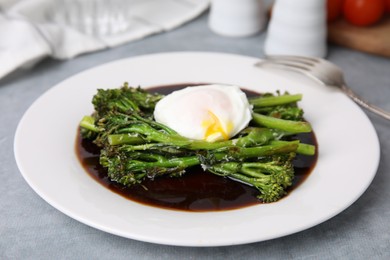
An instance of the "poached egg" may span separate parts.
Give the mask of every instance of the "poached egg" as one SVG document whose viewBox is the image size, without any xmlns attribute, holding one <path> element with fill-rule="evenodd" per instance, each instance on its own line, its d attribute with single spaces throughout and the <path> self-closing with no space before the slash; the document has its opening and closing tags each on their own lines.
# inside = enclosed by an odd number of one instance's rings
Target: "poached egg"
<svg viewBox="0 0 390 260">
<path fill-rule="evenodd" d="M 198 140 L 205 140 L 211 142 L 222 140 L 227 140 L 237 134 L 247 126 L 252 118 L 252 109 L 245 94 L 238 86 L 226 85 L 201 85 L 188 87 L 174 92 L 166 96 L 157 103 L 154 112 L 154 116 L 156 121 L 169 127 L 174 130 L 179 134 L 185 137 Z"/>
</svg>

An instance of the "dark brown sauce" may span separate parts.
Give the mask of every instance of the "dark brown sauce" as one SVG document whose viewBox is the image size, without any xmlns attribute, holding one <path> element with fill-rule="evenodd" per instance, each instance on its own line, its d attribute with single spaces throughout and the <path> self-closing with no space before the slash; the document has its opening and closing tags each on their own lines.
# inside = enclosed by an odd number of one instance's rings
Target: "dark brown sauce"
<svg viewBox="0 0 390 260">
<path fill-rule="evenodd" d="M 262 203 L 256 198 L 258 191 L 252 187 L 230 179 L 214 175 L 208 172 L 204 172 L 200 167 L 194 167 L 186 171 L 185 175 L 179 178 L 162 177 L 152 180 L 145 180 L 142 184 L 128 188 L 116 183 L 110 181 L 104 168 L 99 165 L 99 150 L 94 144 L 87 140 L 83 140 L 79 133 L 76 142 L 76 153 L 86 172 L 101 184 L 114 192 L 121 195 L 126 198 L 144 204 L 163 208 L 188 211 L 215 211 L 235 209 L 260 204 Z M 295 177 L 294 182 L 288 193 L 300 185 L 308 176 L 314 167 L 317 160 L 317 155 L 313 156 L 308 156 L 298 155 L 294 161 L 295 171 Z M 166 94 L 191 84 L 166 86 L 151 89 L 150 91 Z M 314 133 L 296 135 L 296 138 L 305 143 L 317 145 L 316 139 Z M 246 91 L 248 96 L 256 94 Z"/>
</svg>

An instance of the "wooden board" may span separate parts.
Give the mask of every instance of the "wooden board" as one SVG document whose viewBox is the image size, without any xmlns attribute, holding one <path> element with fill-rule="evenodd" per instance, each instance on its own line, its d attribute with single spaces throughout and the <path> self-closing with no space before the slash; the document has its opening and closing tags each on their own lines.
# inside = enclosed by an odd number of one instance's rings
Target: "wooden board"
<svg viewBox="0 0 390 260">
<path fill-rule="evenodd" d="M 386 15 L 388 16 L 379 23 L 369 27 L 360 27 L 351 25 L 341 19 L 328 25 L 328 38 L 329 42 L 361 51 L 383 56 L 390 57 L 390 16 Z"/>
</svg>

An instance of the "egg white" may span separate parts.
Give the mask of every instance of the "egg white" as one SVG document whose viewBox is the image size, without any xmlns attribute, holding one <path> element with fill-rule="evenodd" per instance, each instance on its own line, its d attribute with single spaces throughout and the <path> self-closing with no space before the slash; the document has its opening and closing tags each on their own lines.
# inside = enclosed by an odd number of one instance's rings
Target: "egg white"
<svg viewBox="0 0 390 260">
<path fill-rule="evenodd" d="M 249 123 L 251 119 L 252 109 L 245 94 L 239 87 L 230 85 L 218 85 L 204 85 L 188 87 L 171 93 L 158 102 L 155 108 L 154 115 L 156 121 L 165 125 L 171 128 L 181 135 L 191 139 L 211 141 L 225 140 L 234 136 L 246 127 Z"/>
</svg>

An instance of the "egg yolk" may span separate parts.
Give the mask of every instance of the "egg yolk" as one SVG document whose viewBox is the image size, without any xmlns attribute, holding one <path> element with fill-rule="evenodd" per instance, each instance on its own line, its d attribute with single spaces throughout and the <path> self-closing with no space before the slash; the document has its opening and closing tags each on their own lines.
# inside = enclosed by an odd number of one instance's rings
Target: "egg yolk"
<svg viewBox="0 0 390 260">
<path fill-rule="evenodd" d="M 217 116 L 212 112 L 208 110 L 208 119 L 202 122 L 202 127 L 205 128 L 205 134 L 204 139 L 208 141 L 224 140 L 228 140 L 229 138 L 229 134 L 233 128 L 233 126 L 231 122 L 227 122 L 226 131 L 225 130 L 221 122 Z"/>
</svg>

